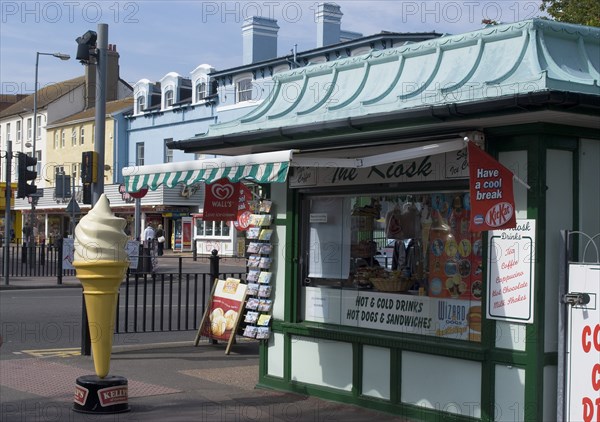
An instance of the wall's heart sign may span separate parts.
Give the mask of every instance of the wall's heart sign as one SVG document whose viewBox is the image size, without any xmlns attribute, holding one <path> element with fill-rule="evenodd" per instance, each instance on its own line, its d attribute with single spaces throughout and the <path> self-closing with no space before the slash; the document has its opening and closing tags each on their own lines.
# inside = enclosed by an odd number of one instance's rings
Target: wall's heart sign
<svg viewBox="0 0 600 422">
<path fill-rule="evenodd" d="M 231 198 L 235 191 L 234 186 L 231 184 L 222 185 L 220 184 L 214 183 L 211 187 L 212 192 L 214 196 L 215 197 L 221 200 L 225 200 Z"/>
</svg>

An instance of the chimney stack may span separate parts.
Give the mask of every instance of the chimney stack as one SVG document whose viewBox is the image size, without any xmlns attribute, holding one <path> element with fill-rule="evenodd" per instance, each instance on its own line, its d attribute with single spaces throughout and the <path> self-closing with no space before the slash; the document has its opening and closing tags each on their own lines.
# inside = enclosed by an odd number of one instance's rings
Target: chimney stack
<svg viewBox="0 0 600 422">
<path fill-rule="evenodd" d="M 243 46 L 243 63 L 244 65 L 275 58 L 277 57 L 277 35 L 279 28 L 275 19 L 253 16 L 245 19 L 242 26 Z"/>
<path fill-rule="evenodd" d="M 321 47 L 341 42 L 340 41 L 341 23 L 341 19 L 343 15 L 340 10 L 340 6 L 334 3 L 319 3 L 317 7 L 316 17 L 317 25 L 317 47 Z"/>
<path fill-rule="evenodd" d="M 118 98 L 119 74 L 119 56 L 116 44 L 108 44 L 107 51 L 107 75 L 106 98 L 106 102 L 117 100 Z M 86 109 L 95 107 L 96 79 L 96 62 L 85 65 L 85 105 Z"/>
</svg>

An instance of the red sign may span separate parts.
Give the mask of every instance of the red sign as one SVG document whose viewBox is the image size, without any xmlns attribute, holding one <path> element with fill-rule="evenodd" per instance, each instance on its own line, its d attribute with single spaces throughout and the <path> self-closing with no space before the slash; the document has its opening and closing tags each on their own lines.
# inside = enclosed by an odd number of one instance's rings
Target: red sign
<svg viewBox="0 0 600 422">
<path fill-rule="evenodd" d="M 239 200 L 239 187 L 240 183 L 233 183 L 226 178 L 222 178 L 206 186 L 206 191 L 204 204 L 203 221 L 232 221 L 237 219 Z"/>
<path fill-rule="evenodd" d="M 242 183 L 240 183 L 239 190 L 239 198 L 237 219 L 234 223 L 234 227 L 239 231 L 244 231 L 248 229 L 249 225 L 250 217 L 252 213 L 250 207 L 250 201 L 252 197 L 252 192 Z"/>
<path fill-rule="evenodd" d="M 501 229 L 516 228 L 516 219 L 513 190 L 513 173 L 470 141 L 468 147 L 468 153 L 470 180 L 470 196 L 471 208 L 469 229 L 474 232 Z"/>
<path fill-rule="evenodd" d="M 128 402 L 128 385 L 118 385 L 116 386 L 104 388 L 97 391 L 99 399 L 100 405 L 104 407 L 126 403 Z"/>
<path fill-rule="evenodd" d="M 81 406 L 85 406 L 89 392 L 90 391 L 86 388 L 82 386 L 78 385 L 75 386 L 75 391 L 74 402 L 80 405 Z"/>
</svg>

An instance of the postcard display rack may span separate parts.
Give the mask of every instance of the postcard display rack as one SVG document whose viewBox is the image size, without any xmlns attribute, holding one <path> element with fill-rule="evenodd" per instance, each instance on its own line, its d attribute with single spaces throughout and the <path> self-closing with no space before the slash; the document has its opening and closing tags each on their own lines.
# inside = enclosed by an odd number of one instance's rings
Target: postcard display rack
<svg viewBox="0 0 600 422">
<path fill-rule="evenodd" d="M 261 340 L 269 338 L 272 307 L 272 273 L 271 268 L 273 263 L 271 238 L 273 231 L 271 227 L 272 220 L 271 211 L 271 201 L 263 199 L 256 208 L 250 218 L 249 227 L 246 234 L 247 244 L 246 250 L 247 266 L 247 272 L 246 276 L 247 290 L 246 301 L 243 312 L 243 318 L 240 323 L 239 330 L 244 337 L 253 338 Z"/>
</svg>

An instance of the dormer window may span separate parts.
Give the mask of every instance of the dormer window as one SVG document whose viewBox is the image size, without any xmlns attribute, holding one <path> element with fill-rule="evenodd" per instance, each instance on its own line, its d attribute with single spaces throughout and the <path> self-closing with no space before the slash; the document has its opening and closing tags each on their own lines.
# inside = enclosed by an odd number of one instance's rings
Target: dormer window
<svg viewBox="0 0 600 422">
<path fill-rule="evenodd" d="M 242 79 L 237 82 L 236 91 L 236 102 L 248 101 L 252 100 L 252 82 L 250 78 L 245 78 L 247 79 Z"/>
<path fill-rule="evenodd" d="M 172 107 L 174 100 L 174 92 L 172 89 L 168 89 L 170 90 L 165 91 L 165 98 L 164 100 L 165 108 L 168 107 Z"/>
<path fill-rule="evenodd" d="M 142 95 L 137 98 L 137 104 L 136 113 L 141 113 L 144 111 L 146 103 L 146 97 Z"/>
<path fill-rule="evenodd" d="M 199 82 L 196 86 L 196 101 L 199 101 L 203 99 L 207 96 L 206 88 L 207 86 L 205 82 Z"/>
</svg>

